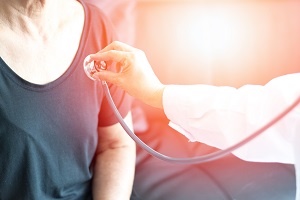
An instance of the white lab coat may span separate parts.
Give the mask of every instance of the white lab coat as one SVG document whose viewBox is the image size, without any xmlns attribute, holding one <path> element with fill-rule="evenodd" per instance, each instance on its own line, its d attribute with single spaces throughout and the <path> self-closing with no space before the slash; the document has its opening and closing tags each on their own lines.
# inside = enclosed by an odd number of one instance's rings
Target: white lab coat
<svg viewBox="0 0 300 200">
<path fill-rule="evenodd" d="M 163 96 L 163 104 L 165 113 L 170 121 L 169 125 L 184 135 L 192 142 L 197 141 L 222 149 L 230 146 L 238 142 L 264 125 L 290 105 L 300 96 L 300 72 L 279 77 L 272 80 L 264 86 L 258 85 L 246 85 L 238 89 L 231 87 L 221 87 L 206 85 L 168 85 L 165 89 Z M 297 200 L 300 200 L 300 104 L 296 108 L 279 122 L 249 143 L 232 153 L 243 160 L 259 162 L 275 162 L 295 164 L 297 185 Z"/>
</svg>

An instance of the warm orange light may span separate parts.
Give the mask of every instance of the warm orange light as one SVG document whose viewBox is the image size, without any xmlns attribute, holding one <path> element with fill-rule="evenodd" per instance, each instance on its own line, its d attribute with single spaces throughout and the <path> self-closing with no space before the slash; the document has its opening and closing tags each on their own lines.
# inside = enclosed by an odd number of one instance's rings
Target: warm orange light
<svg viewBox="0 0 300 200">
<path fill-rule="evenodd" d="M 233 1 L 180 1 L 171 3 L 148 3 L 139 14 L 137 30 L 137 46 L 146 51 L 147 55 L 160 79 L 167 83 L 207 83 L 211 84 L 239 86 L 246 84 L 264 84 L 273 78 L 286 73 L 299 72 L 300 39 L 299 12 L 300 5 L 299 1 Z"/>
<path fill-rule="evenodd" d="M 182 41 L 178 40 L 181 46 L 186 49 L 196 57 L 204 59 L 208 63 L 213 62 L 217 59 L 231 59 L 243 50 L 243 41 L 245 41 L 246 35 L 249 35 L 249 30 L 244 30 L 246 29 L 242 22 L 240 11 L 234 7 L 226 6 L 222 5 L 222 6 L 211 5 L 199 10 L 191 11 L 192 14 L 182 15 L 176 29 L 177 38 L 182 38 Z"/>
</svg>

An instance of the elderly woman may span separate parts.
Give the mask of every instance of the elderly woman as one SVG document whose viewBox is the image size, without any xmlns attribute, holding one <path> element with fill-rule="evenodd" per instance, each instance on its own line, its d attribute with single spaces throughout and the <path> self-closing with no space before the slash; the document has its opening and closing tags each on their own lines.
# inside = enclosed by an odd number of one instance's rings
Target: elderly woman
<svg viewBox="0 0 300 200">
<path fill-rule="evenodd" d="M 135 163 L 135 144 L 124 132 L 122 128 L 117 122 L 108 106 L 101 89 L 97 83 L 90 80 L 83 72 L 82 65 L 84 58 L 89 54 L 103 48 L 115 39 L 110 25 L 97 7 L 76 0 L 0 0 L 0 138 L 0 199 L 92 199 L 129 199 L 131 194 Z M 131 103 L 131 98 L 118 88 L 111 85 L 112 94 L 127 122 L 131 123 L 130 107 Z"/>
</svg>

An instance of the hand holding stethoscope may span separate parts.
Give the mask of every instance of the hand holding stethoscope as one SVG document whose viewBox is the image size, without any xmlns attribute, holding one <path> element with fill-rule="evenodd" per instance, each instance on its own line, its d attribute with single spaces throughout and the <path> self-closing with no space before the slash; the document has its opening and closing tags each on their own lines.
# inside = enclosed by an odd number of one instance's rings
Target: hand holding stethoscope
<svg viewBox="0 0 300 200">
<path fill-rule="evenodd" d="M 134 97 L 150 105 L 155 107 L 162 108 L 162 97 L 163 91 L 165 86 L 161 83 L 153 71 L 151 66 L 148 61 L 144 52 L 140 50 L 128 45 L 121 42 L 113 42 L 99 52 L 95 54 L 91 54 L 89 59 L 98 62 L 105 61 L 109 67 L 112 62 L 115 62 L 117 66 L 118 71 L 114 72 L 110 71 L 108 66 L 108 70 L 102 70 L 98 73 L 94 73 L 93 76 L 96 79 L 101 79 L 102 81 L 106 81 L 118 86 L 125 90 L 129 94 Z"/>
</svg>

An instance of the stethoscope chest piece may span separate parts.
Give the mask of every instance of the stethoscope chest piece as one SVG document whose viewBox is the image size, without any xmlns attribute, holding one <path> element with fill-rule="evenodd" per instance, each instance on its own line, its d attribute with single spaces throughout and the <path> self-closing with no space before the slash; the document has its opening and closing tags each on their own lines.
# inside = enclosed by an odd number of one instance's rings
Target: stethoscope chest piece
<svg viewBox="0 0 300 200">
<path fill-rule="evenodd" d="M 105 61 L 95 61 L 90 59 L 90 56 L 87 56 L 84 61 L 83 63 L 84 67 L 84 70 L 87 76 L 91 79 L 95 81 L 96 80 L 93 76 L 94 74 L 103 70 L 106 70 L 107 68 L 107 63 L 106 65 Z"/>
</svg>

